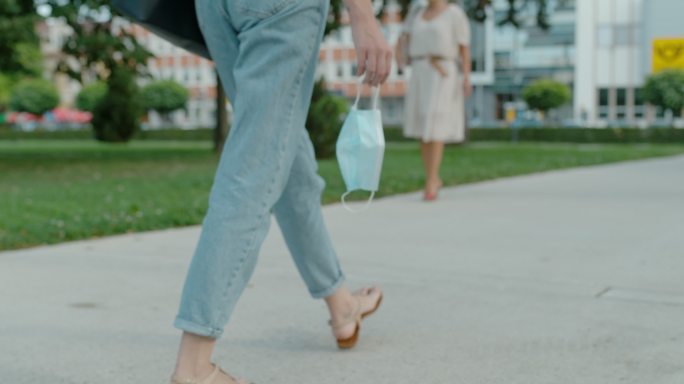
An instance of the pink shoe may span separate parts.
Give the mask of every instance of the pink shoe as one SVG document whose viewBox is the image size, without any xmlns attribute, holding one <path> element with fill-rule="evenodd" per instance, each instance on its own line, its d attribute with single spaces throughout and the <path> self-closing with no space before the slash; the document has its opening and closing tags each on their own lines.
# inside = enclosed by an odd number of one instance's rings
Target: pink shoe
<svg viewBox="0 0 684 384">
<path fill-rule="evenodd" d="M 432 193 L 427 193 L 427 191 L 424 195 L 423 200 L 426 202 L 433 202 L 437 200 L 438 198 L 438 192 Z"/>
<path fill-rule="evenodd" d="M 440 180 L 436 191 L 431 193 L 426 191 L 425 190 L 423 200 L 426 202 L 432 202 L 437 200 L 438 199 L 439 191 L 442 187 L 444 183 Z"/>
</svg>

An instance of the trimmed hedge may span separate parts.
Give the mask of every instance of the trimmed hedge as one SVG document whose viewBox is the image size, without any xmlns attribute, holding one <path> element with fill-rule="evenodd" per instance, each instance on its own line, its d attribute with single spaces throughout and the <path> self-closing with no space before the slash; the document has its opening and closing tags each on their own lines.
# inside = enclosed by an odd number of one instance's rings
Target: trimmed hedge
<svg viewBox="0 0 684 384">
<path fill-rule="evenodd" d="M 95 138 L 94 133 L 91 129 L 73 130 L 65 130 L 51 131 L 39 130 L 28 132 L 13 130 L 7 130 L 0 128 L 0 140 L 89 140 Z M 211 141 L 213 138 L 213 129 L 205 128 L 188 130 L 176 128 L 172 129 L 148 130 L 139 131 L 134 135 L 134 140 L 143 140 L 196 141 Z"/>
<path fill-rule="evenodd" d="M 518 141 L 540 142 L 585 143 L 684 143 L 684 129 L 670 128 L 649 128 L 645 129 L 637 128 L 523 128 L 516 129 L 505 128 L 475 128 L 469 130 L 469 141 L 513 141 L 516 136 Z"/>
<path fill-rule="evenodd" d="M 650 128 L 646 129 L 636 128 L 520 128 L 516 129 L 506 128 L 469 128 L 468 133 L 468 142 L 506 142 L 515 140 L 529 142 L 587 143 L 684 143 L 684 129 L 670 128 Z M 403 137 L 401 127 L 386 127 L 385 132 L 386 141 L 393 142 L 416 141 Z"/>
<path fill-rule="evenodd" d="M 518 129 L 502 128 L 471 128 L 468 133 L 470 142 L 479 142 L 496 141 L 501 142 L 512 141 L 515 133 L 519 141 L 536 142 L 585 143 L 684 143 L 684 129 L 670 128 L 650 128 L 646 129 L 634 128 L 522 128 Z M 89 129 L 81 130 L 47 131 L 40 130 L 31 132 L 11 130 L 6 127 L 0 126 L 0 140 L 85 140 L 94 139 L 93 131 Z M 139 131 L 133 139 L 137 140 L 211 141 L 213 137 L 213 129 L 205 128 L 188 130 L 176 128 L 172 129 L 148 130 Z M 410 142 L 416 140 L 403 138 L 402 129 L 395 127 L 386 127 L 385 132 L 386 142 Z"/>
</svg>

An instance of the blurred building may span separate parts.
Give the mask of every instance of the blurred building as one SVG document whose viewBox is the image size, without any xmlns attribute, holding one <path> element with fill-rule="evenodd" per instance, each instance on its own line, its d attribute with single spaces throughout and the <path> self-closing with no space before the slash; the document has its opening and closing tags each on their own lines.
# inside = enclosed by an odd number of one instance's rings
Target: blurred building
<svg viewBox="0 0 684 384">
<path fill-rule="evenodd" d="M 545 30 L 538 27 L 536 9 L 532 8 L 522 8 L 519 12 L 520 27 L 517 28 L 509 24 L 498 26 L 494 31 L 494 40 L 495 82 L 487 92 L 488 104 L 485 109 L 486 113 L 482 122 L 483 125 L 496 125 L 496 122 L 509 121 L 522 118 L 511 113 L 511 105 L 514 111 L 521 110 L 522 90 L 533 81 L 544 78 L 550 78 L 572 87 L 574 79 L 575 51 L 575 1 L 549 1 L 550 27 Z M 495 12 L 493 17 L 497 20 L 504 20 L 509 5 L 507 1 L 498 0 L 493 3 Z M 553 112 L 555 120 L 565 120 L 571 118 L 572 112 L 570 106 Z"/>
<path fill-rule="evenodd" d="M 191 94 L 185 109 L 174 112 L 170 117 L 173 126 L 185 128 L 210 127 L 215 126 L 216 106 L 216 76 L 212 62 L 189 53 L 179 48 L 141 27 L 134 25 L 133 32 L 139 43 L 147 48 L 155 57 L 148 61 L 148 69 L 153 78 L 159 80 L 173 80 L 187 88 Z M 152 128 L 161 126 L 163 122 L 160 116 L 154 112 L 149 112 L 147 125 Z M 141 79 L 140 83 L 144 85 L 150 79 Z"/>
<path fill-rule="evenodd" d="M 348 15 L 343 12 L 342 19 L 342 26 L 325 38 L 321 46 L 319 67 L 316 75 L 324 79 L 329 89 L 352 100 L 356 95 L 356 55 L 352 38 Z M 478 116 L 484 109 L 484 87 L 491 86 L 494 80 L 494 69 L 492 45 L 491 39 L 494 28 L 494 22 L 489 18 L 485 24 L 472 23 L 472 77 L 471 81 L 475 89 L 473 99 L 480 101 L 470 106 L 470 116 Z M 398 125 L 402 124 L 404 98 L 406 91 L 407 78 L 410 74 L 410 67 L 405 73 L 399 74 L 394 62 L 387 82 L 382 85 L 380 94 L 383 117 L 383 122 L 387 125 Z M 386 5 L 384 13 L 381 18 L 383 31 L 390 44 L 395 46 L 401 33 L 402 21 L 399 4 L 395 1 L 389 0 Z M 363 98 L 369 98 L 369 89 L 365 88 L 362 94 Z"/>
<path fill-rule="evenodd" d="M 552 118 L 567 125 L 605 126 L 614 125 L 643 125 L 665 121 L 670 117 L 662 111 L 644 105 L 640 92 L 646 77 L 654 70 L 654 52 L 667 59 L 678 54 L 684 62 L 684 30 L 679 19 L 684 12 L 684 0 L 548 0 L 550 28 L 544 31 L 538 27 L 535 7 L 522 7 L 518 16 L 520 27 L 496 24 L 506 16 L 509 2 L 505 0 L 494 0 L 485 23 L 472 22 L 472 83 L 475 91 L 466 104 L 470 126 L 496 126 L 519 121 L 524 107 L 521 94 L 524 87 L 536 79 L 551 78 L 567 84 L 574 92 L 572 104 L 554 112 Z M 188 128 L 214 126 L 216 111 L 216 79 L 212 62 L 192 55 L 137 26 L 133 29 L 140 42 L 157 56 L 149 62 L 149 71 L 154 79 L 172 79 L 189 88 L 191 96 L 187 108 L 172 114 L 172 125 Z M 329 89 L 351 100 L 356 96 L 356 56 L 347 15 L 343 14 L 341 27 L 326 37 L 321 46 L 317 76 L 324 78 Z M 388 82 L 381 87 L 381 104 L 384 122 L 389 125 L 401 125 L 403 115 L 403 104 L 410 68 L 401 75 L 394 64 Z M 47 71 L 51 73 L 61 57 L 60 48 L 71 30 L 59 20 L 49 19 L 39 25 Z M 389 0 L 382 16 L 382 27 L 390 43 L 394 46 L 401 32 L 400 8 L 395 0 Z M 71 105 L 80 88 L 79 83 L 60 75 L 55 80 L 65 105 Z M 162 118 L 150 112 L 147 124 L 150 128 L 160 126 Z M 363 97 L 368 98 L 369 90 L 364 88 Z M 141 85 L 151 80 L 140 79 Z"/>
<path fill-rule="evenodd" d="M 67 24 L 57 19 L 50 18 L 44 20 L 37 24 L 36 31 L 39 37 L 41 44 L 41 50 L 44 62 L 44 68 L 46 77 L 52 79 L 60 95 L 61 104 L 69 106 L 73 105 L 76 97 L 81 88 L 80 83 L 64 74 L 55 72 L 59 63 L 64 57 L 61 51 L 63 45 L 67 37 L 71 35 L 72 31 Z"/>
<path fill-rule="evenodd" d="M 662 124 L 671 117 L 655 107 L 646 106 L 641 96 L 641 90 L 648 75 L 669 65 L 659 65 L 659 56 L 664 56 L 663 61 L 671 61 L 675 64 L 671 67 L 684 69 L 684 64 L 680 60 L 678 66 L 676 59 L 684 60 L 684 27 L 681 19 L 684 14 L 684 0 L 613 0 L 609 1 L 577 0 L 577 51 L 578 61 L 575 72 L 576 78 L 574 112 L 576 120 L 588 126 Z"/>
<path fill-rule="evenodd" d="M 540 78 L 553 78 L 572 87 L 574 80 L 575 48 L 575 0 L 549 0 L 551 12 L 551 29 L 542 31 L 536 24 L 536 10 L 532 7 L 523 7 L 519 14 L 520 29 L 509 25 L 495 26 L 496 22 L 504 18 L 508 7 L 508 0 L 494 0 L 486 21 L 482 23 L 471 21 L 472 38 L 471 42 L 473 95 L 467 102 L 467 112 L 471 126 L 494 126 L 503 124 L 507 119 L 517 118 L 509 112 L 520 109 L 522 89 L 531 82 Z M 322 46 L 319 74 L 325 78 L 329 87 L 351 99 L 355 96 L 355 55 L 350 28 L 345 17 L 343 27 L 326 38 Z M 388 81 L 381 89 L 383 120 L 386 124 L 401 124 L 407 76 L 410 76 L 410 69 L 404 74 L 398 74 L 394 65 Z M 391 44 L 395 44 L 401 32 L 401 20 L 399 7 L 396 2 L 390 1 L 382 18 L 384 31 Z M 568 106 L 557 113 L 559 119 L 572 119 L 572 107 Z"/>
<path fill-rule="evenodd" d="M 152 78 L 141 77 L 138 82 L 141 86 L 154 79 L 171 79 L 185 86 L 190 92 L 190 98 L 185 109 L 174 112 L 170 117 L 172 126 L 185 128 L 208 127 L 215 125 L 216 101 L 216 80 L 212 63 L 178 48 L 141 27 L 133 25 L 133 31 L 139 42 L 155 55 L 148 63 L 148 68 Z M 63 74 L 55 73 L 56 66 L 64 57 L 61 50 L 65 40 L 72 32 L 71 28 L 60 19 L 48 18 L 38 24 L 37 29 L 41 42 L 41 48 L 45 62 L 46 74 L 52 78 L 59 92 L 62 106 L 73 106 L 77 95 L 81 88 L 81 84 Z M 162 123 L 161 117 L 156 112 L 149 112 L 145 125 L 150 128 L 160 127 Z M 94 74 L 83 73 L 84 82 L 96 81 Z M 118 18 L 119 24 L 128 26 L 128 22 Z"/>
</svg>

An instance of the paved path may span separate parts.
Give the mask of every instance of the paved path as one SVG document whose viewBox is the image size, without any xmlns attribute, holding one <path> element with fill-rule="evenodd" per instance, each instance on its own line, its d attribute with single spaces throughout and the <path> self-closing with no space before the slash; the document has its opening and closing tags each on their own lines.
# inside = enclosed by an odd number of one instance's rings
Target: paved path
<svg viewBox="0 0 684 384">
<path fill-rule="evenodd" d="M 379 281 L 387 295 L 381 311 L 365 323 L 359 347 L 351 352 L 337 352 L 327 326 L 324 304 L 309 299 L 275 226 L 265 244 L 257 271 L 218 347 L 217 359 L 238 375 L 246 375 L 260 384 L 394 383 L 495 384 L 684 384 L 684 156 L 564 171 L 495 181 L 446 190 L 438 204 L 421 203 L 417 194 L 382 199 L 364 214 L 349 214 L 338 206 L 328 206 L 325 211 L 351 285 Z M 195 227 L 150 233 L 129 235 L 0 254 L 0 382 L 10 384 L 130 384 L 165 383 L 174 359 L 178 333 L 171 327 L 181 284 L 200 229 Z"/>
</svg>

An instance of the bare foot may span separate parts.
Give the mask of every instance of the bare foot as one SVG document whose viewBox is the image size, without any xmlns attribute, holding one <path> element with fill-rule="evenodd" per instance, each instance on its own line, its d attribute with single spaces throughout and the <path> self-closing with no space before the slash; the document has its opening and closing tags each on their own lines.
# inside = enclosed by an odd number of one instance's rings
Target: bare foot
<svg viewBox="0 0 684 384">
<path fill-rule="evenodd" d="M 442 179 L 438 179 L 433 181 L 426 181 L 424 192 L 424 200 L 431 201 L 436 199 L 439 192 L 443 185 Z"/>
</svg>

